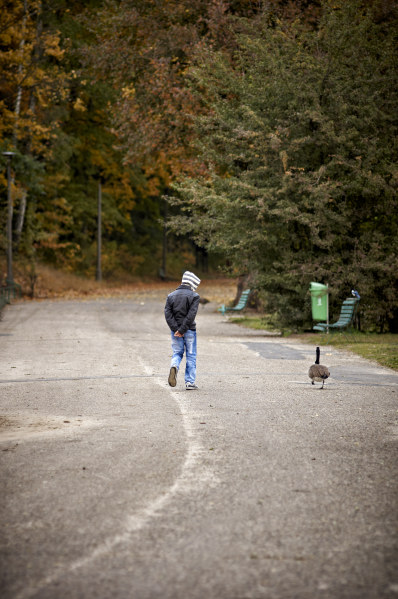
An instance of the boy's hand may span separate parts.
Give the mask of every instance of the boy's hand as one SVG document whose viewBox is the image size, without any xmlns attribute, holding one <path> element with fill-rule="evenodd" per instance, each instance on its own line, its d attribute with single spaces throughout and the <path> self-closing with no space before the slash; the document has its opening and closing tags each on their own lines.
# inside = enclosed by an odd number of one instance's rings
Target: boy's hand
<svg viewBox="0 0 398 599">
<path fill-rule="evenodd" d="M 174 334 L 175 337 L 180 337 L 180 338 L 184 336 L 183 334 L 182 334 L 177 330 Z"/>
</svg>

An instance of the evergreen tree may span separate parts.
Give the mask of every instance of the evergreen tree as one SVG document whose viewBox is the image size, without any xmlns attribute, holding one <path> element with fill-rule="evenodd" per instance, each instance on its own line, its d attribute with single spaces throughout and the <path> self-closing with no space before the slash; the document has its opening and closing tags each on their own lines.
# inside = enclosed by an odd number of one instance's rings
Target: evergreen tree
<svg viewBox="0 0 398 599">
<path fill-rule="evenodd" d="M 182 215 L 172 222 L 175 230 L 191 234 L 208 249 L 223 251 L 234 273 L 250 273 L 259 289 L 265 290 L 266 308 L 275 313 L 279 324 L 288 326 L 310 324 L 308 289 L 311 279 L 329 283 L 336 305 L 356 286 L 363 297 L 362 310 L 372 324 L 388 322 L 392 331 L 397 325 L 397 170 L 396 133 L 397 77 L 395 49 L 397 14 L 393 8 L 382 15 L 371 6 L 366 7 L 359 1 L 323 3 L 323 16 L 316 28 L 308 27 L 308 21 L 276 22 L 267 15 L 240 26 L 246 30 L 237 37 L 239 46 L 232 58 L 225 53 L 204 49 L 198 57 L 198 66 L 191 71 L 192 83 L 208 112 L 196 120 L 199 153 L 208 166 L 205 176 L 186 179 L 179 184 L 173 202 L 181 207 Z"/>
</svg>

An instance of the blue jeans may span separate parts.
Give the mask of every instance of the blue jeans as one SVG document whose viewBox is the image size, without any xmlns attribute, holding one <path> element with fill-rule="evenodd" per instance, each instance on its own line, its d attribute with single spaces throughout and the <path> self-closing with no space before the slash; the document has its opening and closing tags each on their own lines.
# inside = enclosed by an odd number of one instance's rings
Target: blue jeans
<svg viewBox="0 0 398 599">
<path fill-rule="evenodd" d="M 173 332 L 171 330 L 172 348 L 173 353 L 171 361 L 171 367 L 176 367 L 178 372 L 185 350 L 186 357 L 185 382 L 195 383 L 196 375 L 197 340 L 196 331 L 188 330 L 184 335 L 184 337 L 175 337 Z"/>
</svg>

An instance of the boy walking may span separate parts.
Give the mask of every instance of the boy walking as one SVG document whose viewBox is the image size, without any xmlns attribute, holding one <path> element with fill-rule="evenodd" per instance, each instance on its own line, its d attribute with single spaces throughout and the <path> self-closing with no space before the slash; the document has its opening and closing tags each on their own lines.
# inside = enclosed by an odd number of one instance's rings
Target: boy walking
<svg viewBox="0 0 398 599">
<path fill-rule="evenodd" d="M 185 350 L 186 356 L 185 385 L 187 390 L 194 390 L 199 388 L 195 385 L 196 375 L 196 364 L 197 350 L 196 327 L 195 319 L 199 304 L 200 296 L 196 293 L 196 289 L 200 283 L 200 280 L 193 272 L 187 271 L 183 275 L 181 285 L 173 292 L 168 295 L 164 311 L 166 320 L 171 332 L 172 355 L 170 371 L 168 381 L 170 386 L 175 387 L 177 382 L 177 375 Z"/>
</svg>

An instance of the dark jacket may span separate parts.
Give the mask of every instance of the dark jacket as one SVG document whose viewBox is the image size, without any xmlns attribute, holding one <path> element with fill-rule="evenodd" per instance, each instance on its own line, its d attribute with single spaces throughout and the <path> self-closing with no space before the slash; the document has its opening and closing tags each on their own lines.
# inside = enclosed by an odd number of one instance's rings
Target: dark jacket
<svg viewBox="0 0 398 599">
<path fill-rule="evenodd" d="M 170 329 L 174 332 L 178 330 L 181 334 L 185 334 L 187 330 L 196 330 L 195 318 L 197 313 L 200 297 L 196 292 L 192 291 L 190 287 L 186 285 L 180 285 L 175 291 L 169 294 L 167 298 L 164 312 L 167 323 Z"/>
</svg>

